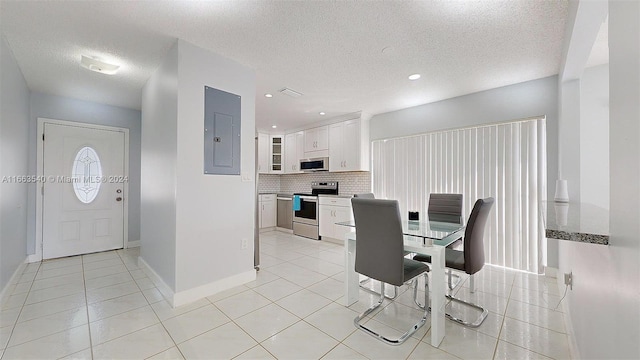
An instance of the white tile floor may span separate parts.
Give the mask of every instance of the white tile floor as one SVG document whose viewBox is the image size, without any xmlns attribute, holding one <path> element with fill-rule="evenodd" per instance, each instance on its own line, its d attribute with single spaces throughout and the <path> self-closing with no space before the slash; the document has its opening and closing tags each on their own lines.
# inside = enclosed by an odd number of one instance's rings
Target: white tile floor
<svg viewBox="0 0 640 360">
<path fill-rule="evenodd" d="M 468 329 L 447 321 L 447 335 L 439 348 L 431 347 L 428 323 L 401 346 L 388 346 L 354 328 L 352 319 L 377 298 L 362 290 L 360 301 L 347 309 L 339 303 L 343 292 L 343 247 L 331 243 L 314 241 L 278 232 L 269 232 L 261 235 L 262 264 L 256 281 L 175 309 L 167 304 L 153 284 L 137 266 L 138 249 L 121 250 L 29 264 L 24 272 L 10 288 L 11 295 L 0 307 L 0 358 L 5 359 L 145 359 L 274 359 L 457 359 L 528 359 L 569 359 L 569 346 L 562 312 L 554 310 L 561 295 L 554 281 L 546 278 L 487 266 L 477 275 L 477 292 L 469 292 L 467 277 L 457 291 L 457 295 L 484 305 L 492 312 L 479 329 Z M 404 285 L 399 298 L 371 316 L 367 324 L 389 334 L 398 334 L 421 315 Z M 470 316 L 475 314 L 457 306 L 448 310 Z"/>
</svg>

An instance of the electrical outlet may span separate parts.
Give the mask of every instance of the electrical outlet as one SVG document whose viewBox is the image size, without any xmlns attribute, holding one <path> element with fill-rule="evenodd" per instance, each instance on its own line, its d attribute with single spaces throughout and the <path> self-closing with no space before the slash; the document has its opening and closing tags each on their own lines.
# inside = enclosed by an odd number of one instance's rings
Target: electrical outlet
<svg viewBox="0 0 640 360">
<path fill-rule="evenodd" d="M 241 243 L 241 249 L 243 249 L 243 250 L 248 248 L 248 239 L 246 238 L 242 238 Z"/>
<path fill-rule="evenodd" d="M 570 287 L 571 291 L 572 289 L 572 282 L 573 284 L 572 272 L 568 273 L 565 273 L 564 276 L 564 284 Z"/>
</svg>

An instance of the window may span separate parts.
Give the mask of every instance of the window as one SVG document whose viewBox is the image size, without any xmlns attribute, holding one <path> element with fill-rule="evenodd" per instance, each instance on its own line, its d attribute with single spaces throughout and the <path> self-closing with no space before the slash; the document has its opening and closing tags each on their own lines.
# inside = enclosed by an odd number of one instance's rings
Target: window
<svg viewBox="0 0 640 360">
<path fill-rule="evenodd" d="M 539 207 L 546 196 L 546 122 L 543 118 L 470 128 L 442 131 L 401 138 L 372 141 L 372 188 L 377 197 L 400 200 L 401 214 L 417 210 L 427 213 L 429 193 L 461 193 L 464 197 L 463 213 L 466 220 L 476 199 L 491 196 L 496 199 L 488 221 L 484 241 L 486 263 L 538 273 L 542 271 L 546 249 L 543 225 L 539 215 Z"/>
<path fill-rule="evenodd" d="M 102 178 L 102 169 L 99 157 L 95 150 L 90 147 L 83 147 L 76 154 L 72 168 L 72 183 L 75 194 L 82 203 L 88 204 L 95 200 L 99 192 Z"/>
</svg>

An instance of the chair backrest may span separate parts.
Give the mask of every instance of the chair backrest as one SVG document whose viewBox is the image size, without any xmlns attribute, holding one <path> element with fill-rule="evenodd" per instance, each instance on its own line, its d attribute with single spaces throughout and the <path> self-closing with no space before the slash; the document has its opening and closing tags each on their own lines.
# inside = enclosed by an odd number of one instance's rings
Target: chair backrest
<svg viewBox="0 0 640 360">
<path fill-rule="evenodd" d="M 404 251 L 402 225 L 398 203 L 396 200 L 366 199 L 353 197 L 351 200 L 356 228 L 356 251 L 355 268 L 356 272 L 391 285 L 402 286 L 404 279 Z"/>
<path fill-rule="evenodd" d="M 464 239 L 464 254 L 465 272 L 468 274 L 474 274 L 482 269 L 485 261 L 484 254 L 483 236 L 489 213 L 494 203 L 494 198 L 490 197 L 485 199 L 478 199 L 475 203 L 468 220 L 466 227 Z"/>
<path fill-rule="evenodd" d="M 375 197 L 373 193 L 362 193 L 360 194 L 354 194 L 353 197 L 369 199 L 375 199 Z"/>
<path fill-rule="evenodd" d="M 428 212 L 429 221 L 434 221 L 454 223 L 462 224 L 462 220 L 463 194 L 432 194 L 429 195 Z"/>
</svg>

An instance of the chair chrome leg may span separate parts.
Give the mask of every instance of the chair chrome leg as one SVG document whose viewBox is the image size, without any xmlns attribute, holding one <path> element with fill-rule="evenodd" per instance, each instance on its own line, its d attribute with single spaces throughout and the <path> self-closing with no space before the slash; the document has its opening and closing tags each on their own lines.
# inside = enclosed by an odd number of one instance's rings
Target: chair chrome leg
<svg viewBox="0 0 640 360">
<path fill-rule="evenodd" d="M 458 302 L 474 308 L 481 312 L 480 316 L 473 322 L 467 322 L 452 315 L 448 313 L 445 314 L 447 318 L 457 323 L 467 327 L 475 328 L 481 325 L 488 315 L 488 310 L 487 310 L 480 306 L 449 295 L 445 295 L 448 300 Z M 414 303 L 422 309 L 425 309 L 425 305 L 419 303 L 417 299 L 417 278 L 413 281 L 416 281 L 416 285 L 414 288 L 413 295 Z M 431 311 L 430 306 L 425 310 Z M 425 298 L 425 304 L 428 304 L 428 302 Z M 428 287 L 426 287 L 426 291 L 428 292 Z"/>
<path fill-rule="evenodd" d="M 359 323 L 363 319 L 380 306 L 383 302 L 385 297 L 384 294 L 384 283 L 381 283 L 381 295 L 378 302 L 354 319 L 354 323 L 355 327 L 361 330 L 383 342 L 392 345 L 400 345 L 425 324 L 429 310 L 425 310 L 424 314 L 421 319 L 406 332 L 397 339 L 388 338 L 365 326 Z M 425 303 L 428 303 L 428 281 L 425 284 Z"/>
<path fill-rule="evenodd" d="M 359 285 L 361 289 L 362 289 L 373 294 L 379 295 L 380 294 L 376 291 L 363 285 L 371 280 L 371 278 L 368 278 L 361 280 Z M 389 296 L 385 293 L 384 295 L 386 299 L 392 300 L 396 299 L 398 295 L 398 289 L 395 285 L 394 288 L 394 292 L 393 296 Z"/>
<path fill-rule="evenodd" d="M 447 299 L 469 306 L 476 309 L 480 311 L 481 313 L 476 320 L 472 322 L 468 322 L 461 319 L 455 317 L 448 313 L 445 314 L 447 318 L 457 323 L 467 327 L 475 328 L 481 325 L 488 315 L 488 310 L 476 304 L 462 300 L 463 299 L 456 298 L 450 295 L 446 295 Z"/>
<path fill-rule="evenodd" d="M 448 283 L 449 290 L 453 290 L 459 284 L 461 280 L 461 278 L 459 275 L 452 273 L 454 272 L 450 269 L 446 269 L 447 273 Z M 454 283 L 453 278 L 457 279 L 456 280 Z"/>
</svg>

